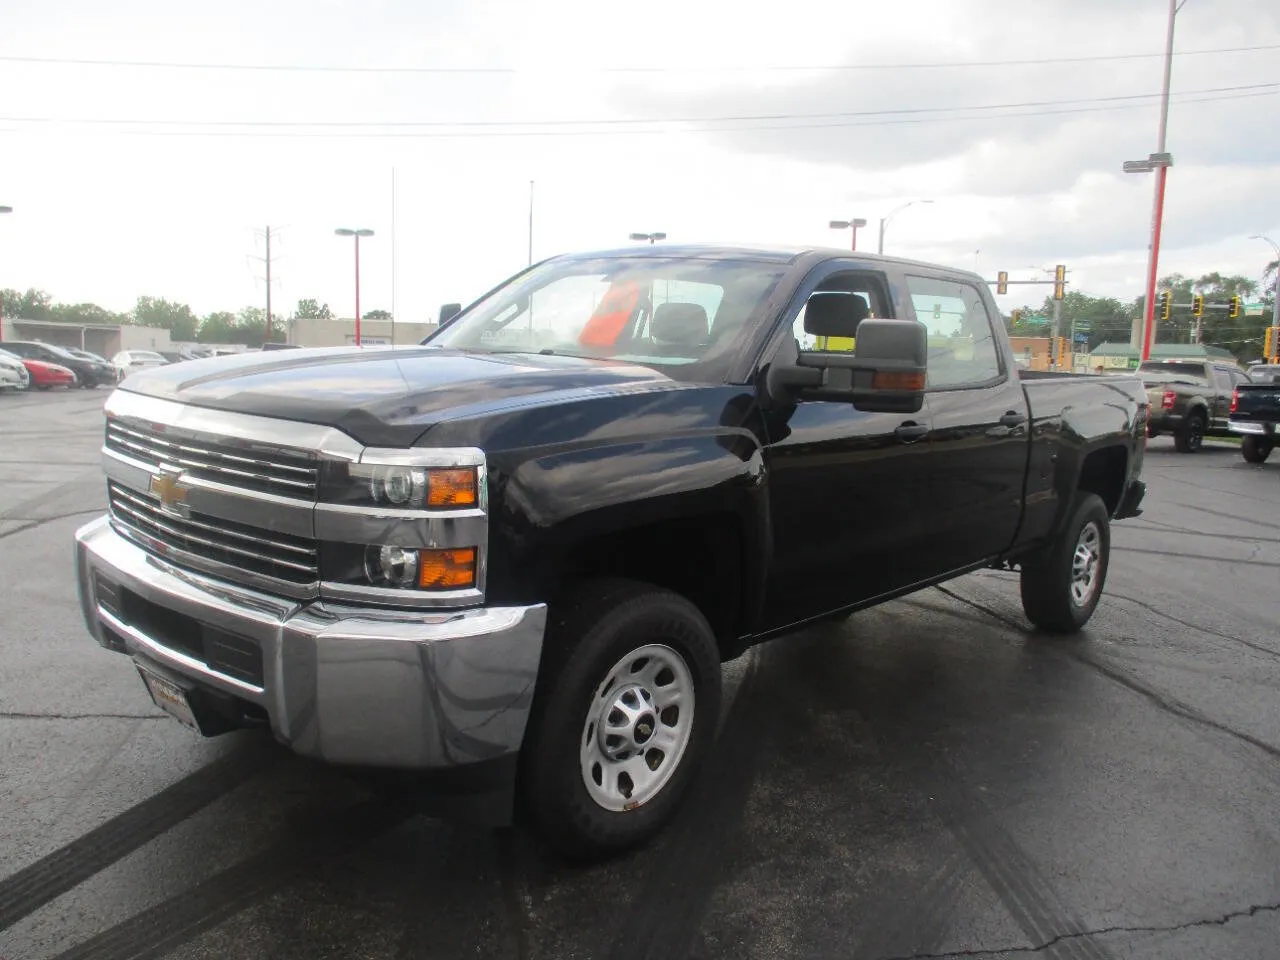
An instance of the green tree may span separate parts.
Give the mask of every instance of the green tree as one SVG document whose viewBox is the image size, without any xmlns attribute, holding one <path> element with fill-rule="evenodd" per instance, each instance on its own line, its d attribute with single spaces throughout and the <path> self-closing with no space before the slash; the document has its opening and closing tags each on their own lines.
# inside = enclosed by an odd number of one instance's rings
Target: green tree
<svg viewBox="0 0 1280 960">
<path fill-rule="evenodd" d="M 228 311 L 217 311 L 206 315 L 200 323 L 197 338 L 202 343 L 236 343 L 236 336 L 237 320 L 236 315 Z"/>
<path fill-rule="evenodd" d="M 393 317 L 390 312 L 380 309 L 374 309 L 363 314 L 363 319 L 378 320 L 389 320 Z"/>
<path fill-rule="evenodd" d="M 131 322 L 128 315 L 114 312 L 93 303 L 68 304 L 56 303 L 51 308 L 51 319 L 62 322 L 84 324 L 117 325 Z"/>
<path fill-rule="evenodd" d="M 29 287 L 24 294 L 12 289 L 0 290 L 0 305 L 4 317 L 34 320 L 52 320 L 52 298 L 48 293 Z"/>
<path fill-rule="evenodd" d="M 327 303 L 321 305 L 314 299 L 299 299 L 294 315 L 297 319 L 332 319 L 332 314 Z"/>
<path fill-rule="evenodd" d="M 133 314 L 133 321 L 139 325 L 167 329 L 172 340 L 181 342 L 195 340 L 200 322 L 188 305 L 171 302 L 163 298 L 140 296 L 137 301 Z"/>
</svg>

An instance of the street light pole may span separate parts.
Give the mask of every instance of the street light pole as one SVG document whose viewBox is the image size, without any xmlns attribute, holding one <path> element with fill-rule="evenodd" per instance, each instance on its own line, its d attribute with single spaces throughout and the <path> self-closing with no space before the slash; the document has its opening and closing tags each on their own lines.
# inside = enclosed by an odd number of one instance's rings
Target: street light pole
<svg viewBox="0 0 1280 960">
<path fill-rule="evenodd" d="M 374 236 L 374 231 L 366 228 L 355 229 L 345 228 L 337 228 L 334 233 L 339 236 L 354 236 L 355 269 L 355 339 L 357 347 L 362 345 L 361 330 L 360 295 L 360 237 Z"/>
<path fill-rule="evenodd" d="M 1271 245 L 1276 255 L 1273 290 L 1274 294 L 1272 326 L 1280 327 L 1280 245 L 1268 236 L 1260 235 L 1254 235 L 1249 238 L 1263 240 Z"/>
<path fill-rule="evenodd" d="M 883 254 L 884 250 L 884 240 L 886 227 L 890 220 L 899 213 L 911 206 L 918 203 L 923 204 L 931 204 L 935 201 L 931 199 L 926 199 L 922 200 L 913 200 L 899 206 L 879 221 L 879 236 L 877 253 Z"/>
<path fill-rule="evenodd" d="M 629 235 L 629 239 L 636 241 L 648 241 L 652 246 L 657 241 L 666 239 L 667 235 L 663 232 L 642 233 L 638 232 L 634 232 Z"/>
<path fill-rule="evenodd" d="M 833 229 L 852 229 L 852 233 L 851 250 L 855 253 L 857 249 L 856 242 L 857 233 L 858 229 L 867 225 L 867 221 L 861 218 L 846 220 L 833 220 L 829 221 L 829 227 Z"/>
<path fill-rule="evenodd" d="M 1156 182 L 1154 192 L 1151 235 L 1149 250 L 1146 291 L 1144 306 L 1144 327 L 1141 360 L 1149 360 L 1154 331 L 1154 305 L 1168 164 L 1156 166 Z M 1169 7 L 1158 141 L 1156 155 L 1166 155 L 1166 142 L 1175 22 L 1178 9 L 1180 5 L 1179 0 L 1169 0 Z"/>
</svg>

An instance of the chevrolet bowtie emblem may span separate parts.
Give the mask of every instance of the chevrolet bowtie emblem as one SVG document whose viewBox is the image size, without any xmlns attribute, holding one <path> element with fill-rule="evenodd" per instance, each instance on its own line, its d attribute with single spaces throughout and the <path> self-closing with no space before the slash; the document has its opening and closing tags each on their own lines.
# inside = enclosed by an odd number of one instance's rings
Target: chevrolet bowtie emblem
<svg viewBox="0 0 1280 960">
<path fill-rule="evenodd" d="M 187 489 L 181 482 L 182 472 L 173 473 L 169 472 L 162 472 L 151 477 L 150 486 L 150 492 L 159 499 L 163 508 L 170 512 L 177 512 L 181 509 L 179 505 L 186 499 Z"/>
</svg>

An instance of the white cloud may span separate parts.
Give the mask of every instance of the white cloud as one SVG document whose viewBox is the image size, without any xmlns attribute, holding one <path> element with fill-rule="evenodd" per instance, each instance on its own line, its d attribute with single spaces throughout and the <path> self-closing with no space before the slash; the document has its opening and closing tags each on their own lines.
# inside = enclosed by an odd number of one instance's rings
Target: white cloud
<svg viewBox="0 0 1280 960">
<path fill-rule="evenodd" d="M 813 71 L 772 68 L 853 63 L 998 60 L 1157 51 L 1162 39 L 1162 5 L 1055 0 L 1028 8 L 1011 0 L 916 0 L 894 4 L 797 0 L 769 17 L 745 17 L 738 2 L 654 0 L 639 10 L 574 0 L 533 5 L 504 0 L 418 4 L 405 0 L 254 3 L 239 0 L 182 11 L 156 0 L 118 7 L 26 0 L 8 7 L 6 50 L 34 56 L 203 62 L 514 67 L 519 73 L 433 74 L 194 70 L 1 63 L 0 126 L 6 141 L 0 199 L 16 210 L 0 222 L 0 286 L 38 285 L 64 300 L 92 300 L 123 310 L 141 293 L 186 300 L 201 312 L 262 302 L 257 228 L 279 226 L 276 309 L 313 295 L 345 314 L 352 306 L 351 243 L 332 236 L 336 226 L 370 226 L 377 234 L 362 246 L 362 308 L 391 308 L 391 168 L 397 168 L 395 308 L 404 319 L 428 319 L 442 301 L 468 300 L 526 262 L 528 182 L 536 179 L 535 254 L 623 244 L 631 230 L 664 230 L 674 239 L 845 245 L 827 220 L 862 215 L 872 221 L 859 246 L 874 248 L 877 218 L 912 198 L 936 200 L 899 214 L 888 231 L 888 251 L 972 267 L 975 249 L 983 272 L 1067 261 L 1083 288 L 1130 297 L 1141 285 L 1151 201 L 1150 178 L 1120 175 L 1119 163 L 1153 150 L 1156 105 L 1110 112 L 1021 116 L 921 124 L 914 113 L 842 118 L 855 126 L 690 134 L 688 124 L 579 126 L 523 129 L 547 135 L 496 136 L 504 127 L 468 126 L 467 137 L 440 137 L 441 129 L 390 126 L 358 139 L 350 127 L 197 128 L 195 136 L 149 125 L 156 137 L 115 127 L 21 123 L 14 117 L 288 122 L 521 122 L 838 113 L 1096 98 L 1159 89 L 1159 59 L 938 70 Z M 1171 175 L 1163 270 L 1259 272 L 1265 249 L 1248 234 L 1280 231 L 1274 198 L 1280 185 L 1280 127 L 1269 122 L 1280 96 L 1215 103 L 1174 102 L 1169 141 L 1178 163 Z M 1264 0 L 1194 0 L 1179 18 L 1179 49 L 1280 44 L 1280 10 Z M 1174 91 L 1278 81 L 1275 51 L 1177 59 Z M 795 122 L 719 123 L 731 128 Z M 643 65 L 668 72 L 618 72 Z"/>
</svg>

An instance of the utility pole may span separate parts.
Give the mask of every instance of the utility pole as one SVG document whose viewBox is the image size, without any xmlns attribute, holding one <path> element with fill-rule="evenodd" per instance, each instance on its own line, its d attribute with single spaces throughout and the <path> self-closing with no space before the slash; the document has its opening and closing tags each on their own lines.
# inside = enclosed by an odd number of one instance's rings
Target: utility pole
<svg viewBox="0 0 1280 960">
<path fill-rule="evenodd" d="M 271 251 L 271 243 L 273 232 L 272 226 L 267 225 L 262 235 L 265 241 L 265 256 L 253 258 L 263 261 L 265 270 L 266 300 L 266 332 L 265 337 L 267 343 L 271 341 L 273 324 L 272 305 L 272 267 L 273 259 Z M 276 236 L 279 237 L 279 230 L 275 230 Z"/>
<path fill-rule="evenodd" d="M 396 171 L 393 165 L 391 173 L 391 302 L 390 339 L 391 345 L 395 346 L 396 292 Z"/>
</svg>

